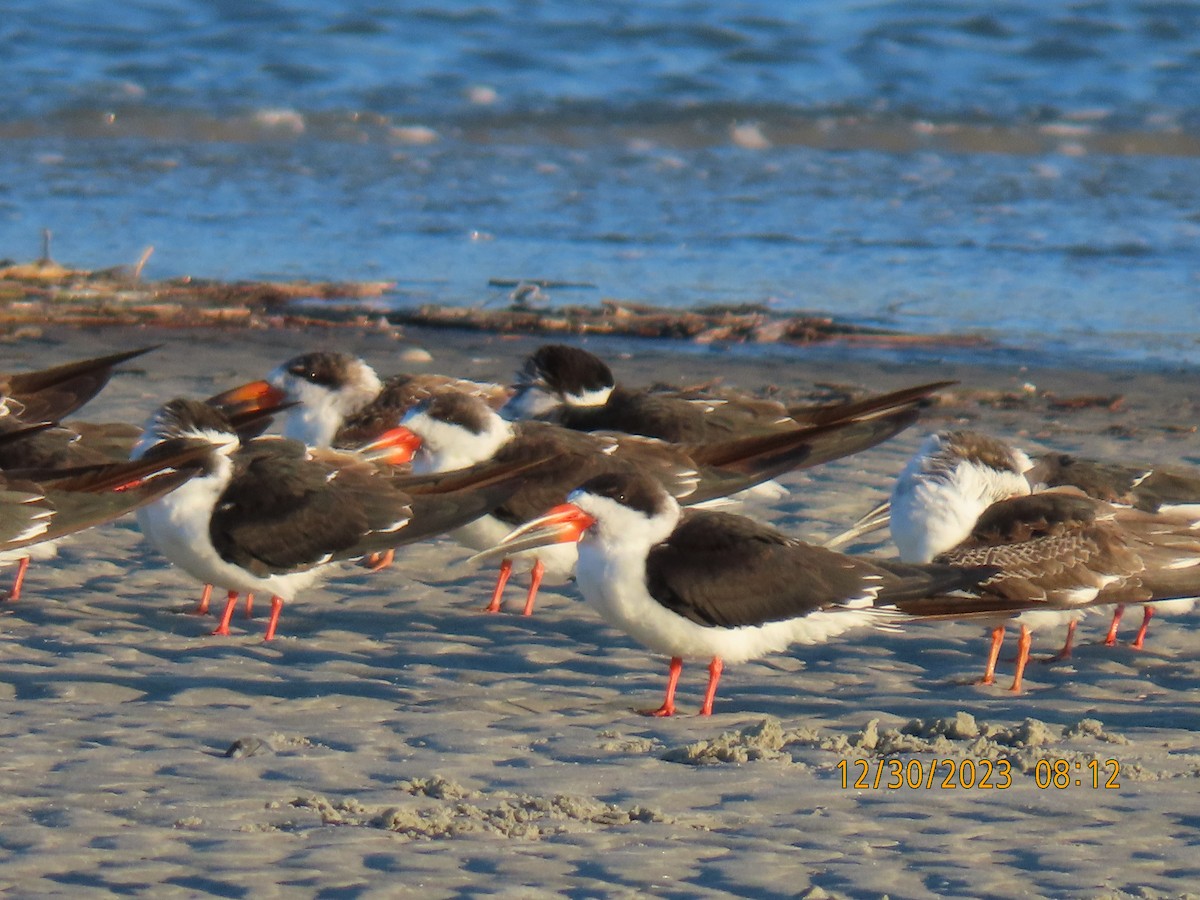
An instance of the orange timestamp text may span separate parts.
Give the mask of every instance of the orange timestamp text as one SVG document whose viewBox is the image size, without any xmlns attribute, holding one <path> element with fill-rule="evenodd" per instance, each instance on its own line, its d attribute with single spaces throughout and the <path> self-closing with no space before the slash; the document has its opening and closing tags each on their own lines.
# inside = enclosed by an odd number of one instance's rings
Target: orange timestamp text
<svg viewBox="0 0 1200 900">
<path fill-rule="evenodd" d="M 1012 764 L 1006 759 L 975 759 L 967 758 L 931 759 L 878 758 L 874 759 L 842 759 L 835 766 L 843 789 L 868 790 L 922 789 L 927 790 L 1004 790 L 1013 786 Z M 1036 763 L 1033 772 L 1035 786 L 1040 789 L 1064 789 L 1072 787 L 1087 787 L 1095 789 L 1119 789 L 1120 762 L 1116 759 L 1098 760 L 1039 759 Z"/>
</svg>

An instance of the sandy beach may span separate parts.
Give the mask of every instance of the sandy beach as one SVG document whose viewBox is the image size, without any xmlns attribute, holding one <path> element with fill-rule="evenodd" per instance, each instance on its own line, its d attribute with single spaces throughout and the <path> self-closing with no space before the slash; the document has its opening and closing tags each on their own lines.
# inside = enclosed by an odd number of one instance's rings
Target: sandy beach
<svg viewBox="0 0 1200 900">
<path fill-rule="evenodd" d="M 525 580 L 515 578 L 504 615 L 482 614 L 494 573 L 464 566 L 469 552 L 444 539 L 405 548 L 393 569 L 374 575 L 348 565 L 283 612 L 278 639 L 264 645 L 265 602 L 252 622 L 237 616 L 232 638 L 211 637 L 212 619 L 189 615 L 200 587 L 153 552 L 128 518 L 65 542 L 57 560 L 31 567 L 22 599 L 0 614 L 0 731 L 5 749 L 0 806 L 0 888 L 14 896 L 281 897 L 669 896 L 673 897 L 1178 896 L 1199 884 L 1200 656 L 1189 618 L 1155 618 L 1144 651 L 1127 646 L 1141 614 L 1131 610 L 1118 647 L 1103 647 L 1106 612 L 1084 619 L 1073 659 L 1029 668 L 1021 696 L 1007 693 L 1012 664 L 1002 659 L 996 687 L 975 687 L 986 647 L 985 628 L 968 624 L 914 624 L 897 633 L 869 632 L 727 669 L 712 718 L 697 718 L 705 668 L 685 664 L 678 717 L 659 721 L 634 714 L 660 701 L 668 663 L 603 624 L 569 586 L 544 588 L 533 618 L 518 616 Z M 1152 462 L 1200 462 L 1196 373 L 1095 372 L 825 359 L 788 364 L 717 352 L 679 355 L 663 344 L 593 343 L 627 384 L 708 382 L 803 397 L 817 384 L 881 390 L 948 377 L 961 382 L 918 426 L 870 452 L 785 479 L 790 497 L 748 502 L 742 510 L 810 541 L 831 537 L 880 499 L 927 431 L 947 426 L 978 427 L 1031 448 Z M 55 330 L 7 345 L 4 369 L 18 371 L 137 346 L 163 346 L 129 365 L 77 419 L 138 423 L 171 396 L 204 396 L 259 376 L 296 352 L 327 347 L 359 353 L 384 374 L 410 369 L 505 381 L 538 340 L 448 332 L 111 330 Z M 907 787 L 852 787 L 860 759 L 872 778 L 885 757 L 931 766 L 1006 760 L 1011 784 L 991 788 Z M 1057 760 L 1068 774 L 1062 787 L 1037 784 Z M 1035 655 L 1056 651 L 1063 634 L 1038 633 Z M 417 347 L 430 353 L 427 363 L 401 357 Z M 893 555 L 883 542 L 855 549 Z"/>
</svg>

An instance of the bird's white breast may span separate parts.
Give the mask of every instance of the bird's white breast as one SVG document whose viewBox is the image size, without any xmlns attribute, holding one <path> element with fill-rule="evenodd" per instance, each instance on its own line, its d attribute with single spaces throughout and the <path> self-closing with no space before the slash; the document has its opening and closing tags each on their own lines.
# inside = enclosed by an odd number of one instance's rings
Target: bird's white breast
<svg viewBox="0 0 1200 900">
<path fill-rule="evenodd" d="M 169 560 L 199 580 L 225 589 L 241 592 L 271 593 L 287 600 L 319 577 L 319 570 L 312 569 L 300 572 L 258 577 L 245 570 L 222 559 L 212 544 L 209 528 L 213 510 L 226 482 L 218 474 L 193 478 L 162 498 L 139 509 L 137 515 L 140 528 L 149 541 Z"/>
</svg>

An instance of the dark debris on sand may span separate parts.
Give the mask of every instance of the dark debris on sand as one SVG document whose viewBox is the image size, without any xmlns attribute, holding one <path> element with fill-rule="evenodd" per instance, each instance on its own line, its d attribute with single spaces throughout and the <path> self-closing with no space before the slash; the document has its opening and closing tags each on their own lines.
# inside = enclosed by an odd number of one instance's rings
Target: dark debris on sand
<svg viewBox="0 0 1200 900">
<path fill-rule="evenodd" d="M 971 346 L 985 343 L 975 335 L 916 335 L 839 321 L 823 313 L 783 314 L 756 304 L 676 310 L 627 301 L 601 300 L 598 304 L 545 307 L 532 304 L 519 289 L 505 308 L 465 307 L 430 304 L 410 309 L 367 310 L 361 301 L 381 298 L 396 288 L 388 281 L 223 281 L 185 277 L 154 281 L 141 277 L 151 247 L 136 264 L 91 271 L 64 266 L 50 258 L 48 239 L 41 258 L 25 264 L 0 259 L 0 325 L 12 328 L 46 323 L 87 326 L 149 324 L 181 327 L 211 325 L 269 326 L 292 325 L 414 325 L 504 333 L 555 335 L 609 335 L 685 340 L 700 343 L 781 343 L 804 344 L 835 341 L 881 346 Z"/>
</svg>

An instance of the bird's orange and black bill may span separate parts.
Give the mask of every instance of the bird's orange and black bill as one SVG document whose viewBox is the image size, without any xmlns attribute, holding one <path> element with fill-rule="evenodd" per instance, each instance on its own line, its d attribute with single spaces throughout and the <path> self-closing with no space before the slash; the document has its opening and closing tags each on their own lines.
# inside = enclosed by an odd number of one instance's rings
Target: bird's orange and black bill
<svg viewBox="0 0 1200 900">
<path fill-rule="evenodd" d="M 264 379 L 247 383 L 215 395 L 207 399 L 207 403 L 218 408 L 227 415 L 231 415 L 281 406 L 287 402 L 287 394 Z"/>
<path fill-rule="evenodd" d="M 503 538 L 496 546 L 474 555 L 470 561 L 481 561 L 510 555 L 517 552 L 560 543 L 571 543 L 579 541 L 585 531 L 595 523 L 595 519 L 577 506 L 568 503 L 556 506 L 543 515 L 519 527 Z"/>
<path fill-rule="evenodd" d="M 385 432 L 378 437 L 355 450 L 359 455 L 371 461 L 396 466 L 409 463 L 421 445 L 421 438 L 406 427 L 398 426 Z"/>
</svg>

